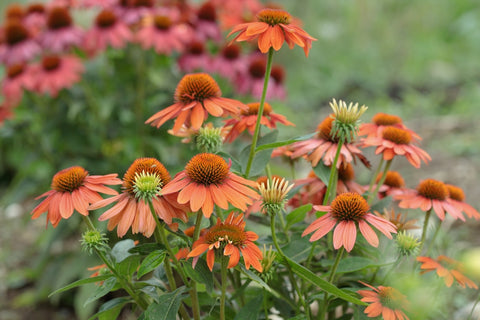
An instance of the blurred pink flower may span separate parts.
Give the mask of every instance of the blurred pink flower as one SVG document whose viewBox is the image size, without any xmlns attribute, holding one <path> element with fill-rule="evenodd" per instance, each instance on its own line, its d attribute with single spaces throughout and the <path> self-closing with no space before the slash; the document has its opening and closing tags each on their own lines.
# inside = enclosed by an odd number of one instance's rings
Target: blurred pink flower
<svg viewBox="0 0 480 320">
<path fill-rule="evenodd" d="M 40 42 L 44 48 L 50 52 L 61 53 L 69 49 L 73 46 L 80 46 L 82 42 L 84 34 L 82 30 L 74 25 L 69 10 L 63 7 L 54 7 L 48 11 L 47 22 L 47 29 L 40 36 Z"/>
<path fill-rule="evenodd" d="M 6 24 L 3 29 L 3 33 L 4 43 L 0 43 L 0 61 L 8 65 L 26 62 L 31 60 L 41 52 L 41 48 L 37 42 L 31 36 L 31 32 L 18 20 L 14 19 L 6 22 Z"/>
</svg>

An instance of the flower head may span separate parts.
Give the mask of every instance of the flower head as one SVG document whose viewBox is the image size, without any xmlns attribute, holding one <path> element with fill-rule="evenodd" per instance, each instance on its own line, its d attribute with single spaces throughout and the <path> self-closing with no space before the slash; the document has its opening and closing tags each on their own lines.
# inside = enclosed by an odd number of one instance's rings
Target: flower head
<svg viewBox="0 0 480 320">
<path fill-rule="evenodd" d="M 249 110 L 243 110 L 238 118 L 230 119 L 225 122 L 225 126 L 232 126 L 230 131 L 226 138 L 226 142 L 233 142 L 243 131 L 247 130 L 253 136 L 258 115 L 258 111 L 261 103 L 256 103 L 251 103 L 247 104 Z M 294 124 L 286 119 L 286 117 L 282 115 L 274 113 L 270 104 L 265 102 L 263 111 L 260 123 L 271 129 L 276 128 L 276 122 L 281 123 L 285 125 L 289 125 L 294 126 Z"/>
<path fill-rule="evenodd" d="M 294 184 L 289 184 L 285 178 L 272 177 L 271 180 L 267 178 L 266 181 L 258 182 L 257 180 L 257 187 L 262 197 L 262 213 L 266 214 L 270 216 L 274 215 L 278 213 L 282 210 L 284 206 L 286 201 L 286 197 L 289 191 L 293 188 Z"/>
<path fill-rule="evenodd" d="M 371 123 L 364 123 L 360 124 L 359 129 L 359 136 L 367 135 L 367 138 L 373 137 L 377 137 L 381 136 L 382 127 L 383 128 L 387 126 L 391 126 L 399 128 L 407 131 L 417 140 L 421 140 L 421 137 L 419 136 L 413 131 L 409 129 L 404 125 L 401 117 L 394 115 L 383 113 L 378 113 L 373 116 Z"/>
<path fill-rule="evenodd" d="M 32 36 L 32 32 L 18 19 L 8 19 L 0 33 L 0 37 L 5 41 L 0 41 L 0 61 L 8 65 L 22 63 L 32 60 L 37 55 L 41 52 L 41 48 Z"/>
<path fill-rule="evenodd" d="M 421 244 L 417 237 L 413 236 L 412 234 L 408 233 L 404 230 L 400 231 L 399 231 L 395 239 L 397 249 L 400 255 L 405 256 L 416 256 L 419 252 Z"/>
<path fill-rule="evenodd" d="M 59 6 L 57 7 L 53 7 L 48 11 L 46 24 L 48 29 L 44 32 L 43 32 L 40 38 L 40 42 L 44 48 L 50 52 L 59 53 L 63 52 L 73 46 L 80 46 L 84 36 L 84 32 L 73 24 L 73 20 L 69 11 L 66 7 Z"/>
<path fill-rule="evenodd" d="M 395 200 L 400 200 L 399 207 L 404 208 L 409 208 L 413 209 L 418 208 L 426 212 L 433 209 L 438 217 L 442 220 L 445 218 L 445 212 L 448 212 L 453 218 L 465 221 L 465 219 L 461 212 L 461 209 L 455 206 L 449 198 L 449 192 L 447 187 L 443 182 L 432 179 L 426 179 L 419 183 L 416 190 L 407 190 L 400 194 L 397 194 L 393 196 Z"/>
<path fill-rule="evenodd" d="M 251 231 L 244 231 L 245 225 L 243 218 L 243 214 L 235 215 L 232 211 L 224 222 L 217 218 L 217 224 L 208 229 L 193 245 L 192 250 L 187 257 L 196 257 L 207 251 L 207 264 L 210 270 L 213 270 L 214 263 L 216 255 L 218 257 L 229 256 L 228 268 L 232 268 L 239 263 L 240 253 L 242 253 L 247 270 L 252 266 L 259 272 L 263 270 L 261 262 L 264 256 L 260 250 L 253 242 L 258 239 L 258 235 Z"/>
<path fill-rule="evenodd" d="M 234 27 L 232 31 L 226 36 L 228 37 L 233 34 L 238 33 L 232 41 L 249 41 L 258 37 L 258 47 L 262 53 L 266 53 L 271 48 L 278 52 L 285 41 L 291 49 L 296 44 L 303 48 L 306 56 L 308 55 L 312 42 L 316 40 L 303 30 L 292 22 L 292 18 L 289 13 L 283 10 L 266 8 L 257 13 L 257 22 L 252 22 L 240 24 Z"/>
<path fill-rule="evenodd" d="M 162 189 L 162 194 L 165 195 L 178 192 L 178 196 L 177 201 L 182 204 L 188 204 L 193 213 L 201 209 L 205 217 L 209 218 L 212 214 L 214 205 L 218 205 L 222 209 L 228 209 L 229 203 L 242 210 L 246 210 L 248 204 L 252 204 L 252 200 L 259 198 L 259 195 L 248 187 L 255 187 L 255 182 L 240 177 L 230 171 L 230 167 L 223 158 L 215 154 L 207 153 L 201 153 L 193 157 L 185 167 L 185 170 L 177 174 L 170 184 Z"/>
<path fill-rule="evenodd" d="M 451 287 L 455 279 L 463 288 L 467 287 L 478 289 L 478 286 L 471 280 L 465 276 L 462 272 L 463 272 L 461 263 L 444 255 L 439 255 L 436 260 L 429 257 L 417 257 L 417 261 L 422 262 L 421 269 L 424 270 L 422 273 L 430 272 L 435 270 L 438 276 L 443 277 L 447 287 Z"/>
<path fill-rule="evenodd" d="M 458 209 L 462 212 L 463 212 L 470 218 L 474 218 L 478 221 L 480 218 L 480 213 L 474 208 L 470 205 L 465 202 L 465 195 L 463 191 L 460 187 L 449 184 L 445 184 L 449 192 L 449 198 L 451 203 Z"/>
<path fill-rule="evenodd" d="M 339 100 L 338 105 L 336 100 L 334 98 L 330 105 L 334 114 L 333 118 L 334 120 L 331 134 L 333 138 L 338 137 L 344 141 L 350 142 L 356 137 L 358 129 L 359 121 L 360 116 L 369 108 L 363 105 L 358 110 L 358 102 L 354 105 L 351 101 L 348 106 L 343 100 Z"/>
<path fill-rule="evenodd" d="M 243 103 L 235 100 L 221 97 L 221 92 L 219 87 L 215 80 L 207 74 L 201 73 L 189 74 L 183 77 L 177 86 L 174 97 L 175 103 L 150 117 L 146 122 L 157 128 L 170 119 L 176 118 L 173 130 L 174 133 L 180 130 L 183 124 L 194 129 L 199 129 L 208 116 L 210 114 L 216 117 L 225 116 L 232 114 L 239 114 L 241 109 L 248 109 Z"/>
<path fill-rule="evenodd" d="M 362 290 L 356 291 L 363 296 L 361 300 L 370 304 L 364 311 L 368 317 L 375 318 L 381 315 L 384 320 L 410 320 L 402 310 L 408 308 L 408 302 L 405 296 L 393 287 L 378 286 L 377 288 L 362 282 L 360 282 L 374 291 L 366 290 Z"/>
<path fill-rule="evenodd" d="M 371 246 L 378 247 L 379 241 L 377 236 L 368 223 L 372 225 L 390 239 L 392 239 L 391 233 L 396 233 L 396 227 L 392 223 L 369 212 L 370 208 L 366 200 L 359 193 L 344 193 L 337 196 L 332 202 L 330 206 L 316 205 L 313 209 L 327 213 L 316 220 L 304 230 L 302 237 L 310 233 L 314 232 L 309 241 L 315 241 L 321 238 L 334 228 L 333 240 L 334 248 L 338 249 L 343 246 L 349 253 L 353 248 L 356 240 L 357 230 L 357 225 L 362 234 Z"/>
<path fill-rule="evenodd" d="M 106 238 L 105 234 L 101 233 L 97 230 L 96 229 L 94 230 L 87 230 L 87 231 L 83 233 L 81 242 L 82 244 L 82 249 L 83 249 L 91 254 L 96 250 L 103 251 L 104 251 L 109 248 L 107 244 L 108 238 Z"/>
<path fill-rule="evenodd" d="M 168 185 L 171 179 L 170 175 L 164 166 L 156 158 L 139 158 L 134 161 L 123 177 L 122 194 L 96 202 L 89 207 L 88 210 L 95 210 L 116 202 L 116 204 L 102 214 L 99 218 L 100 221 L 109 220 L 107 226 L 108 230 L 112 230 L 117 226 L 117 235 L 122 238 L 131 227 L 132 233 L 140 233 L 149 238 L 153 233 L 156 227 L 156 222 L 150 210 L 150 203 L 151 203 L 157 216 L 171 226 L 171 228 L 176 228 L 172 221 L 173 217 L 186 221 L 188 208 L 176 202 L 176 195 L 160 195 L 162 188 Z"/>
<path fill-rule="evenodd" d="M 395 225 L 398 231 L 402 231 L 406 230 L 415 229 L 420 228 L 414 225 L 418 221 L 416 220 L 407 220 L 407 216 L 401 213 L 395 213 L 394 209 L 387 210 L 389 209 L 384 208 L 384 213 L 382 214 L 377 211 L 373 211 L 376 215 L 389 221 Z"/>
<path fill-rule="evenodd" d="M 42 213 L 47 212 L 47 223 L 50 222 L 55 228 L 62 218 L 68 220 L 75 210 L 84 216 L 88 215 L 87 207 L 92 203 L 103 199 L 98 192 L 111 195 L 117 195 L 116 191 L 104 185 L 116 185 L 121 184 L 121 180 L 117 178 L 117 174 L 110 174 L 102 176 L 96 175 L 90 176 L 86 170 L 79 166 L 73 166 L 62 170 L 55 174 L 52 180 L 51 186 L 51 190 L 37 197 L 36 199 L 47 197 L 32 210 L 32 219 L 38 218 Z"/>
</svg>

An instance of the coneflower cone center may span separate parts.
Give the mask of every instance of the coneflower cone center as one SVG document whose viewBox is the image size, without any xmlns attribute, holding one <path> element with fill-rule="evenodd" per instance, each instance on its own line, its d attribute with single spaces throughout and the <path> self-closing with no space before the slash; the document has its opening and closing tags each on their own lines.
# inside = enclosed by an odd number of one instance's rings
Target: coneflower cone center
<svg viewBox="0 0 480 320">
<path fill-rule="evenodd" d="M 382 287 L 378 292 L 380 300 L 380 303 L 384 306 L 392 310 L 401 309 L 402 307 L 402 296 L 398 291 L 391 287 Z"/>
<path fill-rule="evenodd" d="M 260 103 L 256 102 L 257 103 L 251 103 L 247 104 L 248 108 L 248 110 L 242 110 L 241 113 L 243 115 L 258 115 L 258 112 L 260 107 Z M 262 115 L 268 115 L 272 112 L 272 108 L 270 104 L 266 102 L 264 103 L 264 107 Z"/>
<path fill-rule="evenodd" d="M 411 134 L 407 131 L 402 129 L 390 126 L 388 127 L 387 127 L 383 130 L 382 137 L 387 140 L 393 142 L 397 144 L 404 145 L 408 144 L 411 142 L 412 138 Z"/>
<path fill-rule="evenodd" d="M 250 63 L 249 68 L 249 74 L 254 78 L 259 79 L 264 77 L 266 70 L 266 64 L 264 60 L 262 59 L 258 59 Z"/>
<path fill-rule="evenodd" d="M 200 20 L 211 21 L 209 22 L 214 22 L 217 20 L 217 16 L 215 6 L 212 4 L 207 2 L 199 8 L 197 15 Z"/>
<path fill-rule="evenodd" d="M 317 129 L 318 133 L 318 137 L 321 139 L 334 142 L 338 142 L 338 134 L 334 139 L 331 135 L 333 126 L 334 118 L 328 116 L 318 125 Z"/>
<path fill-rule="evenodd" d="M 193 157 L 185 167 L 185 171 L 188 177 L 195 182 L 203 185 L 220 184 L 224 181 L 227 176 L 229 172 L 229 168 L 227 164 L 223 158 L 217 155 L 208 153 L 203 153 L 197 155 Z"/>
<path fill-rule="evenodd" d="M 28 14 L 35 13 L 44 13 L 45 11 L 45 6 L 43 4 L 39 3 L 33 3 L 28 6 L 27 11 Z"/>
<path fill-rule="evenodd" d="M 5 28 L 5 40 L 7 44 L 12 45 L 23 42 L 25 40 L 29 38 L 28 30 L 19 23 L 19 22 L 14 21 L 7 23 L 7 24 Z"/>
<path fill-rule="evenodd" d="M 55 70 L 59 67 L 61 63 L 61 59 L 57 56 L 47 56 L 42 59 L 42 68 L 47 71 L 51 71 Z"/>
<path fill-rule="evenodd" d="M 167 30 L 171 27 L 172 23 L 172 21 L 170 18 L 170 17 L 162 15 L 158 15 L 154 16 L 154 24 L 157 29 L 162 30 Z"/>
<path fill-rule="evenodd" d="M 388 171 L 385 179 L 383 184 L 394 188 L 401 188 L 405 186 L 405 184 L 404 180 L 398 172 L 394 171 Z M 376 179 L 377 184 L 381 178 L 382 174 L 379 174 Z"/>
<path fill-rule="evenodd" d="M 5 13 L 5 18 L 6 16 L 7 20 L 14 19 L 20 19 L 24 17 L 25 13 L 22 7 L 23 6 L 21 6 L 17 4 L 11 4 L 7 9 Z"/>
<path fill-rule="evenodd" d="M 287 12 L 283 10 L 266 8 L 257 13 L 257 17 L 258 21 L 266 23 L 272 26 L 274 26 L 280 24 L 289 24 L 291 21 L 291 15 Z"/>
<path fill-rule="evenodd" d="M 400 117 L 383 113 L 378 113 L 373 117 L 372 122 L 377 125 L 387 126 L 392 125 L 400 124 L 402 123 L 402 119 Z"/>
<path fill-rule="evenodd" d="M 133 7 L 139 8 L 142 7 L 150 8 L 154 6 L 154 1 L 152 0 L 134 0 L 133 3 Z"/>
<path fill-rule="evenodd" d="M 338 171 L 338 176 L 339 180 L 344 181 L 344 182 L 351 181 L 355 178 L 355 174 L 353 168 L 353 166 L 349 163 L 348 163 L 345 165 L 340 166 L 339 170 Z"/>
<path fill-rule="evenodd" d="M 423 181 L 418 185 L 417 190 L 419 194 L 429 199 L 436 200 L 445 200 L 449 195 L 448 189 L 444 183 L 433 179 L 428 179 Z"/>
<path fill-rule="evenodd" d="M 272 79 L 274 79 L 276 83 L 282 84 L 284 82 L 285 76 L 285 72 L 282 66 L 273 66 L 271 71 L 271 75 Z"/>
<path fill-rule="evenodd" d="M 362 218 L 369 210 L 369 206 L 366 200 L 360 195 L 356 193 L 344 193 L 339 195 L 332 201 L 331 206 L 331 215 L 338 220 L 356 221 Z"/>
<path fill-rule="evenodd" d="M 465 195 L 462 189 L 456 186 L 447 184 L 447 186 L 446 184 L 449 193 L 449 197 L 454 200 L 462 202 L 465 200 Z"/>
<path fill-rule="evenodd" d="M 22 64 L 15 64 L 10 66 L 9 66 L 7 70 L 7 76 L 8 78 L 13 79 L 19 75 L 23 73 L 24 69 L 24 65 Z"/>
<path fill-rule="evenodd" d="M 202 73 L 197 74 L 190 74 L 183 77 L 179 83 L 176 89 L 175 93 L 174 98 L 176 102 L 190 103 L 194 101 L 202 102 L 207 99 L 221 96 L 221 92 L 219 87 L 215 80 L 209 75 Z"/>
<path fill-rule="evenodd" d="M 100 28 L 108 28 L 112 26 L 116 23 L 117 19 L 115 15 L 112 11 L 108 10 L 102 10 L 98 15 L 96 19 L 96 25 Z"/>
<path fill-rule="evenodd" d="M 53 9 L 52 9 L 47 19 L 47 25 L 49 29 L 54 30 L 63 29 L 61 28 L 69 27 L 72 23 L 72 19 L 70 15 L 70 14 L 66 8 L 58 7 Z"/>
<path fill-rule="evenodd" d="M 125 174 L 123 178 L 123 189 L 127 192 L 134 196 L 135 196 L 136 185 L 136 181 L 138 176 L 146 175 L 150 175 L 158 177 L 161 184 L 160 187 L 166 185 L 171 179 L 170 175 L 165 167 L 157 159 L 153 158 L 139 158 L 134 161 Z"/>
<path fill-rule="evenodd" d="M 206 242 L 209 244 L 213 244 L 220 241 L 222 247 L 229 243 L 237 247 L 242 247 L 246 239 L 245 231 L 240 227 L 235 225 L 225 224 L 220 224 L 212 227 L 208 231 L 205 236 Z"/>
<path fill-rule="evenodd" d="M 200 55 L 204 54 L 205 50 L 205 46 L 204 46 L 203 42 L 198 41 L 194 41 L 190 43 L 188 47 L 188 52 L 193 55 Z"/>
<path fill-rule="evenodd" d="M 84 180 L 88 173 L 85 169 L 79 166 L 75 166 L 68 168 L 64 169 L 53 176 L 51 187 L 52 189 L 61 192 L 71 192 L 79 188 L 83 184 Z"/>
<path fill-rule="evenodd" d="M 239 57 L 240 53 L 240 48 L 239 46 L 235 44 L 233 44 L 226 46 L 222 51 L 222 56 L 228 60 L 235 60 Z"/>
</svg>

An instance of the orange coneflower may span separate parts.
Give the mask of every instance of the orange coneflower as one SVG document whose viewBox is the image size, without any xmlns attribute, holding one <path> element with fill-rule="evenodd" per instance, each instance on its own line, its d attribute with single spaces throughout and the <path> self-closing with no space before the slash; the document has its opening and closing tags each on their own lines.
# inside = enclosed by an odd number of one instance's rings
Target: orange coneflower
<svg viewBox="0 0 480 320">
<path fill-rule="evenodd" d="M 158 112 L 149 118 L 146 122 L 158 128 L 167 121 L 171 119 L 176 118 L 173 129 L 174 133 L 180 130 L 183 124 L 194 129 L 199 129 L 208 116 L 210 114 L 216 117 L 239 114 L 241 109 L 248 109 L 248 107 L 241 102 L 231 99 L 221 97 L 221 91 L 217 83 L 210 75 L 203 73 L 191 74 L 186 75 L 182 78 L 177 86 L 174 97 L 174 104 Z"/>
<path fill-rule="evenodd" d="M 310 239 L 311 242 L 320 239 L 330 231 L 335 228 L 333 236 L 333 243 L 335 250 L 343 246 L 349 253 L 353 248 L 356 240 L 357 230 L 357 224 L 360 231 L 370 245 L 378 248 L 379 240 L 376 234 L 368 223 L 372 225 L 390 239 L 392 239 L 391 233 L 397 233 L 395 225 L 388 221 L 369 212 L 370 208 L 366 200 L 359 193 L 344 193 L 337 196 L 332 202 L 330 206 L 317 205 L 313 208 L 318 211 L 327 212 L 326 214 L 316 220 L 304 230 L 302 237 L 310 233 L 314 232 Z"/>
<path fill-rule="evenodd" d="M 74 210 L 85 216 L 89 215 L 87 208 L 90 204 L 103 199 L 98 192 L 115 196 L 118 192 L 104 185 L 116 185 L 121 184 L 121 180 L 117 178 L 117 174 L 99 175 L 95 175 L 89 176 L 87 171 L 83 168 L 79 166 L 74 166 L 62 170 L 55 174 L 52 180 L 51 186 L 51 190 L 35 198 L 36 200 L 41 198 L 46 197 L 42 202 L 33 209 L 32 214 L 32 219 L 38 218 L 42 213 L 47 212 L 47 219 L 55 228 L 62 218 L 67 220 L 73 214 Z"/>
<path fill-rule="evenodd" d="M 324 119 L 318 126 L 317 130 L 319 134 L 315 137 L 307 140 L 296 142 L 290 147 L 294 150 L 291 156 L 292 159 L 303 156 L 315 167 L 323 157 L 323 163 L 328 166 L 333 164 L 338 146 L 339 139 L 338 135 L 334 136 L 332 134 L 332 127 L 334 120 L 334 115 L 332 114 Z M 337 168 L 350 162 L 354 161 L 354 159 L 359 158 L 363 163 L 367 163 L 360 149 L 359 149 L 352 143 L 345 142 L 342 146 L 337 164 Z"/>
<path fill-rule="evenodd" d="M 248 269 L 252 266 L 261 273 L 262 271 L 261 261 L 263 258 L 263 254 L 257 246 L 252 242 L 258 239 L 258 235 L 251 231 L 244 231 L 245 225 L 243 218 L 243 214 L 235 215 L 232 211 L 223 223 L 218 217 L 216 225 L 208 229 L 193 245 L 192 251 L 186 257 L 196 257 L 207 251 L 207 264 L 210 270 L 213 269 L 216 252 L 225 256 L 229 256 L 228 268 L 234 267 L 238 264 L 241 252 L 243 256 L 246 268 Z"/>
<path fill-rule="evenodd" d="M 295 44 L 303 48 L 307 57 L 312 44 L 315 39 L 298 26 L 292 23 L 292 18 L 290 14 L 283 10 L 266 8 L 257 13 L 257 22 L 242 23 L 234 27 L 232 31 L 226 36 L 228 37 L 233 34 L 239 32 L 232 41 L 249 41 L 258 37 L 258 46 L 261 52 L 266 53 L 271 47 L 276 51 L 280 50 L 285 40 L 289 47 L 293 48 Z"/>
<path fill-rule="evenodd" d="M 465 221 L 460 209 L 455 206 L 451 199 L 449 199 L 449 192 L 447 187 L 443 182 L 432 179 L 425 179 L 417 186 L 416 190 L 407 190 L 400 194 L 397 194 L 392 197 L 396 200 L 400 200 L 399 207 L 413 209 L 418 208 L 426 212 L 433 209 L 438 217 L 442 220 L 445 218 L 445 212 L 447 212 L 456 219 L 458 218 Z"/>
<path fill-rule="evenodd" d="M 202 209 L 203 215 L 208 219 L 211 215 L 215 204 L 221 208 L 227 210 L 229 203 L 242 210 L 247 210 L 247 204 L 252 204 L 252 200 L 259 199 L 259 195 L 248 186 L 255 187 L 256 183 L 252 181 L 245 179 L 231 172 L 230 167 L 223 158 L 215 154 L 207 153 L 202 153 L 196 155 L 189 161 L 184 170 L 176 175 L 169 185 L 162 189 L 162 194 L 165 195 L 178 192 L 178 196 L 177 201 L 182 204 L 188 204 L 193 212 Z"/>
<path fill-rule="evenodd" d="M 107 226 L 108 230 L 112 230 L 117 226 L 117 235 L 122 238 L 131 226 L 132 233 L 142 233 L 145 237 L 150 237 L 157 226 L 150 210 L 148 201 L 152 202 L 154 210 L 158 217 L 173 227 L 172 222 L 172 218 L 178 218 L 187 222 L 187 207 L 176 202 L 176 194 L 163 195 L 159 195 L 160 190 L 168 185 L 171 179 L 170 175 L 163 165 L 156 158 L 139 158 L 134 161 L 125 174 L 123 178 L 123 192 L 119 195 L 97 202 L 91 205 L 87 210 L 95 210 L 106 206 L 114 202 L 117 202 L 114 206 L 103 213 L 99 218 L 100 221 L 109 220 Z M 143 190 L 142 182 L 147 185 L 148 190 Z M 145 192 L 151 193 L 145 197 Z"/>
<path fill-rule="evenodd" d="M 476 220 L 480 220 L 480 213 L 474 208 L 470 205 L 465 202 L 465 195 L 462 189 L 461 188 L 450 184 L 446 184 L 446 186 L 449 192 L 449 198 L 451 203 L 458 209 L 462 212 L 463 212 L 470 218 L 475 218 Z"/>
<path fill-rule="evenodd" d="M 382 187 L 381 185 L 378 190 L 379 194 L 379 198 L 383 198 L 387 196 L 392 196 L 396 194 L 402 193 L 405 186 L 405 182 L 403 178 L 399 172 L 395 171 L 387 171 Z M 376 178 L 376 183 L 378 183 L 384 174 L 380 172 Z M 375 185 L 373 189 L 375 191 Z"/>
<path fill-rule="evenodd" d="M 417 257 L 417 261 L 422 262 L 421 269 L 425 271 L 421 273 L 425 273 L 436 270 L 437 275 L 444 278 L 445 283 L 447 287 L 451 287 L 455 279 L 463 288 L 467 287 L 478 289 L 478 286 L 471 280 L 465 276 L 462 272 L 462 267 L 461 263 L 444 255 L 439 255 L 436 260 L 429 257 Z"/>
<path fill-rule="evenodd" d="M 377 211 L 374 211 L 375 214 L 380 217 L 385 219 L 385 220 L 389 221 L 395 225 L 397 229 L 397 231 L 403 231 L 411 229 L 416 229 L 420 227 L 415 226 L 416 221 L 418 220 L 412 219 L 407 220 L 407 216 L 405 214 L 399 213 L 395 213 L 395 211 L 393 208 L 389 210 L 389 209 L 384 208 L 384 212 L 383 214 Z"/>
<path fill-rule="evenodd" d="M 429 154 L 414 144 L 419 140 L 416 136 L 411 133 L 411 131 L 393 126 L 387 126 L 379 128 L 377 136 L 373 136 L 362 139 L 362 147 L 376 146 L 375 154 L 382 154 L 384 160 L 392 160 L 396 155 L 405 156 L 408 161 L 416 168 L 419 168 L 422 160 L 425 164 L 432 159 Z"/>
<path fill-rule="evenodd" d="M 387 126 L 393 126 L 405 130 L 409 131 L 416 140 L 421 140 L 421 137 L 412 130 L 408 129 L 403 123 L 401 117 L 394 115 L 383 113 L 377 113 L 372 119 L 372 123 L 364 123 L 360 124 L 359 129 L 359 136 L 367 135 L 367 138 L 381 136 L 381 129 Z"/>
<path fill-rule="evenodd" d="M 365 187 L 359 184 L 355 180 L 355 172 L 353 167 L 350 163 L 346 163 L 338 168 L 338 177 L 337 188 L 336 193 L 339 194 L 349 192 L 355 192 L 361 194 L 365 191 Z"/>
<path fill-rule="evenodd" d="M 378 289 L 365 283 L 360 282 L 374 291 L 366 290 L 358 290 L 357 292 L 364 297 L 360 300 L 371 304 L 364 310 L 368 317 L 375 318 L 381 315 L 384 320 L 409 320 L 403 310 L 408 307 L 408 302 L 405 296 L 393 287 L 378 286 Z"/>
<path fill-rule="evenodd" d="M 256 102 L 247 104 L 249 109 L 242 111 L 239 118 L 230 119 L 225 122 L 225 126 L 231 126 L 231 129 L 226 138 L 226 142 L 233 142 L 243 131 L 247 130 L 252 136 L 254 133 L 257 120 L 260 103 Z M 285 116 L 278 114 L 274 113 L 270 104 L 265 102 L 263 112 L 260 123 L 271 129 L 276 128 L 276 122 L 281 123 L 285 125 L 295 126 L 292 122 L 288 121 Z"/>
</svg>

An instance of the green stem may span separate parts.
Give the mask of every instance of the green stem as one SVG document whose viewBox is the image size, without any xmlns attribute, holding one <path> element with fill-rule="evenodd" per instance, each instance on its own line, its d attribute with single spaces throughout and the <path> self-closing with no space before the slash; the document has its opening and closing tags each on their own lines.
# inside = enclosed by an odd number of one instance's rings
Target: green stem
<svg viewBox="0 0 480 320">
<path fill-rule="evenodd" d="M 268 53 L 267 60 L 266 70 L 265 72 L 263 89 L 259 107 L 257 119 L 254 133 L 253 137 L 249 156 L 246 168 L 245 175 L 248 178 L 255 153 L 256 148 L 259 135 L 260 131 L 261 119 L 263 113 L 267 90 L 272 66 L 273 56 L 273 52 L 274 52 L 273 48 L 270 48 Z"/>
<path fill-rule="evenodd" d="M 479 303 L 480 299 L 480 293 L 474 304 L 467 320 L 471 320 L 474 318 L 472 318 L 477 305 Z"/>
<path fill-rule="evenodd" d="M 368 194 L 368 204 L 370 205 L 378 194 L 379 189 L 383 184 L 385 180 L 393 159 L 391 159 L 387 161 L 381 177 L 376 186 L 375 190 L 371 193 Z"/>
<path fill-rule="evenodd" d="M 275 220 L 275 215 L 271 215 L 271 233 L 273 242 L 276 248 L 278 253 L 282 258 L 283 261 L 285 261 L 285 265 L 287 268 L 289 276 L 290 281 L 294 288 L 296 292 L 301 304 L 303 307 L 307 317 L 307 319 L 311 319 L 310 310 L 305 301 L 303 295 L 298 286 L 297 282 L 294 277 L 290 266 L 286 259 L 285 260 L 286 257 L 279 245 L 278 242 L 276 235 Z"/>
<path fill-rule="evenodd" d="M 196 281 L 192 280 L 192 284 L 190 292 L 191 299 L 192 301 L 192 305 L 193 315 L 195 320 L 199 320 L 200 318 L 200 310 L 198 298 L 197 287 Z M 200 233 L 201 224 L 203 215 L 201 211 L 198 211 L 197 214 L 193 238 L 193 243 L 199 239 Z"/>
<path fill-rule="evenodd" d="M 336 185 L 335 180 L 338 179 L 337 169 L 337 165 L 343 144 L 343 140 L 339 140 L 334 160 L 331 166 L 330 174 L 327 189 L 324 198 L 323 205 L 327 205 L 332 197 L 332 195 L 336 195 Z"/>
<path fill-rule="evenodd" d="M 424 244 L 426 236 L 427 230 L 432 208 L 426 212 L 426 214 L 423 225 L 422 232 L 421 241 L 418 253 L 421 254 Z"/>
<path fill-rule="evenodd" d="M 224 257 L 222 257 L 221 262 L 221 288 L 220 309 L 220 320 L 225 320 L 225 308 L 226 294 L 227 278 L 227 274 L 228 258 Z"/>
<path fill-rule="evenodd" d="M 380 160 L 380 161 L 375 172 L 372 176 L 369 186 L 367 194 L 369 198 L 372 191 L 374 183 L 375 185 L 376 178 L 379 174 L 383 165 L 384 161 L 383 156 Z"/>
<path fill-rule="evenodd" d="M 436 238 L 438 235 L 439 231 L 440 231 L 443 220 L 440 220 L 440 222 L 438 224 L 434 234 L 430 242 L 430 244 L 428 249 L 426 253 L 426 256 L 428 256 L 432 249 L 433 249 Z"/>
<path fill-rule="evenodd" d="M 331 283 L 333 282 L 337 268 L 345 250 L 346 249 L 342 246 L 338 252 L 333 266 L 328 279 L 328 282 Z M 324 292 L 324 296 L 322 308 L 320 311 L 320 315 L 319 319 L 323 320 L 324 319 L 327 312 L 329 302 L 328 299 L 328 292 Z"/>
<path fill-rule="evenodd" d="M 132 297 L 137 304 L 142 310 L 146 310 L 148 307 L 148 303 L 141 297 L 137 294 L 129 281 L 125 279 L 122 275 L 119 274 L 112 263 L 110 259 L 108 259 L 104 252 L 95 248 L 95 251 L 99 257 L 102 261 L 117 279 L 117 280 L 125 291 Z M 88 216 L 82 216 L 84 221 L 87 225 L 90 230 L 95 231 L 96 229 Z"/>
<path fill-rule="evenodd" d="M 197 213 L 194 232 L 193 239 L 193 243 L 198 240 L 200 234 L 201 228 L 201 224 L 203 215 L 200 211 L 198 212 Z"/>
</svg>

